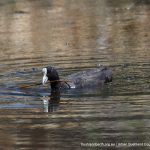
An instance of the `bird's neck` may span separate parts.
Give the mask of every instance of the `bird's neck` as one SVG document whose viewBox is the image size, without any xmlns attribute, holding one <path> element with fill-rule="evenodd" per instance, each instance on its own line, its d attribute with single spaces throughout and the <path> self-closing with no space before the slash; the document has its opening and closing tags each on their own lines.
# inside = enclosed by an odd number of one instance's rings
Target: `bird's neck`
<svg viewBox="0 0 150 150">
<path fill-rule="evenodd" d="M 60 82 L 58 81 L 53 81 L 49 84 L 51 84 L 51 89 L 54 90 L 59 90 L 60 88 Z"/>
</svg>

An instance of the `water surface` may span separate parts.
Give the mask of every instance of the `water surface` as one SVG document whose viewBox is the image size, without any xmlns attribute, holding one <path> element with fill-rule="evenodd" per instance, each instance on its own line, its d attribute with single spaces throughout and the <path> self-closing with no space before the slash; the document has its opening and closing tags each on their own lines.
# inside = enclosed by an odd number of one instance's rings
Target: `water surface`
<svg viewBox="0 0 150 150">
<path fill-rule="evenodd" d="M 83 144 L 88 143 L 110 143 L 123 143 L 127 142 L 132 143 L 149 143 L 150 139 L 150 112 L 149 108 L 150 100 L 150 49 L 150 7 L 149 3 L 141 3 L 137 0 L 127 1 L 118 0 L 114 2 L 109 0 L 56 0 L 21 0 L 4 0 L 0 2 L 0 136 L 0 149 L 10 150 L 23 149 L 41 149 L 45 150 L 50 149 L 93 149 Z M 86 69 L 94 68 L 100 65 L 107 65 L 111 67 L 114 75 L 113 82 L 101 88 L 65 91 L 61 93 L 54 94 L 50 92 L 50 86 L 43 87 L 42 85 L 27 87 L 25 85 L 41 83 L 42 77 L 41 69 L 48 65 L 56 66 L 62 78 L 71 73 Z M 148 150 L 149 146 L 134 146 L 133 148 L 140 150 Z M 116 149 L 117 147 L 101 147 L 103 149 Z M 123 146 L 117 149 L 127 149 L 132 147 Z"/>
</svg>

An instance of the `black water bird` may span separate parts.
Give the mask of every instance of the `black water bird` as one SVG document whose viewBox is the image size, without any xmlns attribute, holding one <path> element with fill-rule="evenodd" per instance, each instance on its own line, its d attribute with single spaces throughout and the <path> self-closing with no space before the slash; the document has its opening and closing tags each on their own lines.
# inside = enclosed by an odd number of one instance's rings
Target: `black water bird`
<svg viewBox="0 0 150 150">
<path fill-rule="evenodd" d="M 100 86 L 103 86 L 104 84 L 112 81 L 112 70 L 109 68 L 105 66 L 101 66 L 97 68 L 93 69 L 85 70 L 87 71 L 82 71 L 69 75 L 63 79 L 60 79 L 57 71 L 54 67 L 50 66 L 49 66 L 42 69 L 43 75 L 43 77 L 42 82 L 44 86 L 47 81 L 51 82 L 50 83 L 51 87 L 52 90 L 65 89 L 85 88 L 92 88 Z"/>
</svg>

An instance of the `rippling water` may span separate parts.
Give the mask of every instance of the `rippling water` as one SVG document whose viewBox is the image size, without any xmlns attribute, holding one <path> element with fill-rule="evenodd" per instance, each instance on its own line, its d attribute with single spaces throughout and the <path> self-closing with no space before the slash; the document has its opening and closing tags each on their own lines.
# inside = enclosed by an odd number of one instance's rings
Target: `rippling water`
<svg viewBox="0 0 150 150">
<path fill-rule="evenodd" d="M 23 149 L 41 149 L 45 150 L 50 149 L 93 149 L 85 143 L 149 143 L 150 139 L 150 112 L 149 108 L 150 102 L 150 41 L 150 7 L 148 2 L 135 0 L 130 1 L 92 0 L 56 0 L 24 0 L 20 1 L 6 0 L 1 0 L 0 5 L 0 136 L 0 149 L 10 150 Z M 41 83 L 42 76 L 41 69 L 48 65 L 52 65 L 58 68 L 59 73 L 62 78 L 71 73 L 90 68 L 94 68 L 100 65 L 109 65 L 113 70 L 114 77 L 112 83 L 104 86 L 100 89 L 93 89 L 64 91 L 61 93 L 50 93 L 50 87 L 43 87 L 42 85 L 32 86 L 26 86 L 32 84 Z M 139 150 L 149 149 L 149 146 L 133 146 Z M 100 146 L 101 149 L 115 149 L 115 146 L 110 147 Z M 127 145 L 117 149 L 128 149 Z"/>
</svg>

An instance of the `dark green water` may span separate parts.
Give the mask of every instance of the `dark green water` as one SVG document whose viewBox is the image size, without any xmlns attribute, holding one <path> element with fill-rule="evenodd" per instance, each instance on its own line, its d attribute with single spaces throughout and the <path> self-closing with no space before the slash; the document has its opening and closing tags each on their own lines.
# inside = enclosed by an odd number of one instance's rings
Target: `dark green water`
<svg viewBox="0 0 150 150">
<path fill-rule="evenodd" d="M 145 150 L 150 149 L 150 62 L 150 6 L 148 2 L 147 3 L 136 0 L 128 1 L 118 0 L 116 1 L 104 0 L 22 0 L 1 0 L 0 3 L 0 150 L 46 150 L 51 149 L 55 150 L 78 149 L 119 149 L 124 150 L 128 149 Z M 51 95 L 49 87 L 43 87 L 42 85 L 24 88 L 22 86 L 35 83 L 40 83 L 42 79 L 41 69 L 48 65 L 52 65 L 58 68 L 61 77 L 82 70 L 89 68 L 94 68 L 99 65 L 107 65 L 112 68 L 114 76 L 112 84 L 106 85 L 100 89 L 77 90 L 65 91 L 56 95 Z M 90 143 L 94 144 L 98 146 L 90 146 Z M 114 146 L 107 146 L 111 143 Z"/>
</svg>

